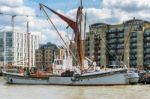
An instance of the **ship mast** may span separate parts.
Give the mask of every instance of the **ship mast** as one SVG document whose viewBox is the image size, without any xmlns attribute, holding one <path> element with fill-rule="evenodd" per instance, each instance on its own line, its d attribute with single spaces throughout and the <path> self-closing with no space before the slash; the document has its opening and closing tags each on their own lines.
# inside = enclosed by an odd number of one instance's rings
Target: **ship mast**
<svg viewBox="0 0 150 99">
<path fill-rule="evenodd" d="M 46 12 L 46 10 L 44 10 L 44 7 L 51 11 L 51 12 L 55 14 L 68 24 L 72 29 L 74 31 L 75 37 L 74 39 L 77 46 L 78 59 L 78 63 L 80 67 L 81 74 L 83 73 L 84 69 L 84 63 L 83 65 L 84 57 L 83 45 L 82 34 L 82 11 L 83 7 L 82 4 L 82 0 L 80 0 L 81 5 L 78 7 L 77 12 L 76 21 L 74 21 L 57 12 L 48 7 L 43 4 L 40 3 L 39 6 L 40 4 L 40 9 L 42 9 L 44 13 L 45 13 L 49 20 L 52 24 L 57 32 L 58 32 L 58 31 L 50 18 Z"/>
<path fill-rule="evenodd" d="M 77 48 L 79 60 L 79 62 L 81 73 L 82 74 L 84 70 L 84 63 L 83 65 L 84 57 L 83 46 L 82 33 L 82 11 L 83 7 L 82 4 L 82 0 L 80 0 L 81 5 L 78 7 L 77 14 L 77 18 L 76 19 L 78 28 L 79 28 L 77 32 L 78 32 L 77 35 L 78 35 L 77 40 L 76 44 L 77 42 Z"/>
</svg>

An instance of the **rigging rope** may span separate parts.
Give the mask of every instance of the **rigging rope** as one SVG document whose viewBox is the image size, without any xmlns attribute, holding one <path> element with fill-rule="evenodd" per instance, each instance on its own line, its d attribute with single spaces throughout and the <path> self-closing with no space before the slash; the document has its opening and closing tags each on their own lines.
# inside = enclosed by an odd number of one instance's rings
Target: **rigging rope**
<svg viewBox="0 0 150 99">
<path fill-rule="evenodd" d="M 41 9 L 43 10 L 45 15 L 47 16 L 49 21 L 47 22 L 51 23 L 54 28 L 59 36 L 60 36 L 61 40 L 62 40 L 66 47 L 71 53 L 74 59 L 78 62 L 77 58 L 75 56 L 71 50 L 70 47 L 69 49 L 66 43 L 62 37 L 58 30 L 51 19 L 46 12 L 42 5 L 40 4 Z"/>
</svg>

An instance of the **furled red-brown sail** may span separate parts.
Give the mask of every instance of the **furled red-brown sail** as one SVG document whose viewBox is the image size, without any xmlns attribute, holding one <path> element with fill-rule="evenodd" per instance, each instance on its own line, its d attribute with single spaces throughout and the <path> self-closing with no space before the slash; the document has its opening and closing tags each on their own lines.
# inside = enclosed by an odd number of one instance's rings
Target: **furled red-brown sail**
<svg viewBox="0 0 150 99">
<path fill-rule="evenodd" d="M 76 28 L 77 25 L 75 24 L 77 23 L 72 20 L 59 13 L 48 7 L 42 4 L 41 5 L 45 7 L 58 16 L 63 20 L 66 22 L 67 22 L 68 25 L 75 31 L 77 27 Z"/>
<path fill-rule="evenodd" d="M 83 58 L 84 60 L 83 53 L 83 43 L 81 35 L 81 28 L 82 14 L 82 6 L 78 7 L 76 19 L 76 22 L 75 22 L 72 20 L 57 12 L 46 6 L 42 4 L 40 4 L 40 6 L 44 6 L 45 7 L 55 14 L 63 20 L 73 29 L 75 36 L 75 41 L 77 45 L 78 56 L 78 60 L 80 67 L 82 73 L 83 69 Z"/>
</svg>

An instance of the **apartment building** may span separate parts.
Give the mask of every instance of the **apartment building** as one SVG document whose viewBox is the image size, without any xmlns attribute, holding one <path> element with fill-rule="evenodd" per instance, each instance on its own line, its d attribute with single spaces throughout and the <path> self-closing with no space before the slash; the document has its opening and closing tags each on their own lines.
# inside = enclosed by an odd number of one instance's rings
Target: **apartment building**
<svg viewBox="0 0 150 99">
<path fill-rule="evenodd" d="M 136 19 L 134 23 L 133 22 L 133 27 L 131 31 L 131 35 L 129 37 L 128 34 L 133 20 L 129 20 L 121 24 L 109 25 L 111 24 L 99 23 L 93 24 L 89 26 L 89 31 L 86 36 L 85 45 L 85 55 L 96 62 L 98 66 L 106 66 L 118 64 L 120 63 L 120 59 L 122 56 L 124 60 L 123 63 L 125 65 L 133 67 L 137 67 L 142 68 L 143 66 L 146 67 L 150 66 L 150 54 L 149 56 L 150 50 L 150 22 L 142 20 Z M 126 46 L 125 48 L 125 43 L 127 43 Z"/>
<path fill-rule="evenodd" d="M 28 33 L 19 32 L 5 31 L 0 31 L 0 66 L 12 65 L 13 66 L 18 67 L 22 66 L 20 67 L 35 67 L 35 58 L 34 53 L 35 55 L 35 50 L 39 48 L 39 36 Z"/>
<path fill-rule="evenodd" d="M 56 45 L 49 42 L 50 43 L 45 44 L 40 46 L 40 48 L 36 50 L 35 56 L 36 58 L 34 59 L 36 59 L 35 63 L 37 68 L 40 69 L 46 69 L 52 67 L 52 64 L 54 60 L 55 55 L 54 57 L 56 50 L 57 52 L 57 48 Z"/>
</svg>

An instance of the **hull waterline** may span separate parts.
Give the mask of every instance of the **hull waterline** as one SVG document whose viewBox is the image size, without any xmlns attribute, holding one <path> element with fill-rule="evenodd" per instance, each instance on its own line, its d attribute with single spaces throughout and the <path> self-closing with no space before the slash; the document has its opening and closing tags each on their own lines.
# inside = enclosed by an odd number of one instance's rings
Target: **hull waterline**
<svg viewBox="0 0 150 99">
<path fill-rule="evenodd" d="M 3 76 L 7 83 L 14 84 L 23 84 L 40 85 L 126 85 L 134 83 L 137 83 L 139 78 L 136 74 L 135 76 L 136 72 L 135 74 L 131 76 L 131 73 L 129 74 L 124 71 L 114 71 L 116 72 L 98 73 L 100 72 L 90 73 L 81 76 L 75 77 L 68 77 L 54 76 L 50 76 L 46 78 L 36 78 L 25 76 L 12 74 L 4 72 L 3 74 L 4 74 Z"/>
</svg>

